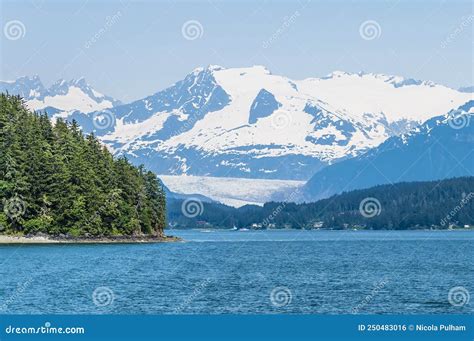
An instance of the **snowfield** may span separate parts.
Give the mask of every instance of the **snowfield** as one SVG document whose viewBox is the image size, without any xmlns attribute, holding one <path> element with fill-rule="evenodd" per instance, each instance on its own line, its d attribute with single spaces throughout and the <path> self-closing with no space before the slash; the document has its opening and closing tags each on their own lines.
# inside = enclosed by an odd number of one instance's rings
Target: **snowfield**
<svg viewBox="0 0 474 341">
<path fill-rule="evenodd" d="M 116 119 L 116 125 L 105 132 L 95 132 L 116 154 L 128 156 L 137 163 L 142 163 L 159 174 L 246 178 L 306 180 L 323 167 L 343 159 L 357 156 L 379 145 L 389 138 L 405 133 L 430 118 L 442 114 L 467 102 L 471 95 L 432 82 L 381 74 L 334 72 L 325 77 L 296 80 L 273 74 L 263 66 L 225 69 L 219 66 L 212 65 L 205 68 L 197 68 L 180 81 L 165 89 L 143 99 L 111 109 Z"/>
<path fill-rule="evenodd" d="M 322 160 L 329 161 L 356 154 L 360 151 L 377 146 L 391 136 L 398 134 L 391 125 L 398 122 L 404 122 L 408 125 L 419 124 L 430 118 L 444 113 L 468 101 L 470 95 L 430 82 L 426 82 L 380 74 L 334 72 L 325 77 L 296 80 L 273 74 L 263 66 L 225 69 L 216 65 L 206 68 L 198 68 L 188 75 L 193 81 L 180 96 L 187 96 L 187 102 L 203 102 L 204 106 L 195 105 L 196 111 L 207 110 L 198 119 L 178 108 L 166 112 L 160 111 L 152 112 L 144 117 L 142 112 L 131 111 L 127 116 L 128 122 L 119 121 L 120 126 L 104 138 L 109 141 L 114 140 L 124 143 L 122 153 L 140 146 L 147 147 L 155 141 L 154 150 L 171 154 L 180 148 L 198 149 L 208 153 L 234 151 L 238 148 L 246 148 L 245 152 L 254 153 L 256 157 L 275 157 L 291 154 L 315 156 Z M 280 107 L 257 119 L 255 123 L 249 123 L 249 109 L 259 105 L 259 92 L 263 89 L 274 96 L 274 100 Z M 185 129 L 179 130 L 164 140 L 147 139 L 155 132 L 165 129 L 165 121 L 171 118 L 181 122 L 192 120 Z M 205 107 L 211 100 L 216 88 L 222 89 L 229 97 L 229 102 L 219 110 L 209 110 Z M 211 81 L 214 88 L 210 93 L 200 94 L 200 88 L 210 88 Z M 150 99 L 146 99 L 146 107 L 150 109 Z M 309 105 L 315 108 L 312 113 L 308 109 Z M 349 135 L 345 126 L 351 130 Z"/>
</svg>

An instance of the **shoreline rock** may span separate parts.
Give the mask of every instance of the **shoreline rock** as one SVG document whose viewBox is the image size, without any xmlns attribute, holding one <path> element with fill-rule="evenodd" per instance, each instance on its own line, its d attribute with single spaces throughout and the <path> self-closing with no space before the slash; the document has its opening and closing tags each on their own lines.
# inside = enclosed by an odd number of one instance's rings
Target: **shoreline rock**
<svg viewBox="0 0 474 341">
<path fill-rule="evenodd" d="M 173 236 L 113 236 L 91 237 L 81 237 L 59 236 L 37 235 L 29 236 L 0 235 L 0 244 L 6 245 L 11 244 L 127 244 L 150 243 L 182 242 L 181 238 Z"/>
</svg>

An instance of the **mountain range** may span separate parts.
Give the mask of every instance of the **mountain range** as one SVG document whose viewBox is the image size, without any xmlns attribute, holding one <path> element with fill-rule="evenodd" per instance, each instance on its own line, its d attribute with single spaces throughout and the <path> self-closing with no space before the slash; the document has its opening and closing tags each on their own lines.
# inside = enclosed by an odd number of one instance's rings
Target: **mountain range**
<svg viewBox="0 0 474 341">
<path fill-rule="evenodd" d="M 7 92 L 14 95 L 20 95 L 26 102 L 28 107 L 33 110 L 45 110 L 51 115 L 62 116 L 67 117 L 71 111 L 80 111 L 86 113 L 111 108 L 122 103 L 95 90 L 88 84 L 84 78 L 68 81 L 61 79 L 57 81 L 48 88 L 45 87 L 37 74 L 31 77 L 21 77 L 14 81 L 0 81 L 0 92 Z"/>
<path fill-rule="evenodd" d="M 301 190 L 299 201 L 305 201 L 309 202 L 328 197 L 332 195 L 356 189 L 367 188 L 377 185 L 414 181 L 428 181 L 463 176 L 474 176 L 474 99 L 455 110 L 451 111 L 445 115 L 433 118 L 408 133 L 392 137 L 379 146 L 358 157 L 348 159 L 327 167 L 314 175 Z"/>
<path fill-rule="evenodd" d="M 467 148 L 472 148 L 472 128 L 468 125 L 462 129 L 450 129 L 447 114 L 471 101 L 473 94 L 465 89 L 456 90 L 432 82 L 381 74 L 334 72 L 324 77 L 295 80 L 273 74 L 263 66 L 243 68 L 226 68 L 213 65 L 196 69 L 171 86 L 139 100 L 124 104 L 95 90 L 82 78 L 70 81 L 60 80 L 48 88 L 44 87 L 38 76 L 0 82 L 0 91 L 21 95 L 32 110 L 44 110 L 53 118 L 75 119 L 86 133 L 93 132 L 116 155 L 124 155 L 136 164 L 142 164 L 156 173 L 164 175 L 211 177 L 290 180 L 309 181 L 302 189 L 300 200 L 315 200 L 344 190 L 368 187 L 376 184 L 410 180 L 426 180 L 449 175 L 449 164 L 454 161 L 447 153 L 461 153 Z M 406 155 L 419 156 L 428 145 L 432 149 L 420 159 L 426 164 L 417 163 L 404 175 L 396 172 L 415 160 Z M 434 142 L 435 138 L 447 145 L 465 143 L 464 147 L 445 150 Z M 468 171 L 453 171 L 453 175 L 471 175 Z M 472 170 L 468 157 L 462 167 Z M 360 165 L 369 166 L 360 175 Z M 424 171 L 424 166 L 429 165 L 430 170 Z M 213 193 L 206 193 L 211 199 Z"/>
<path fill-rule="evenodd" d="M 94 132 L 117 155 L 125 155 L 136 163 L 141 163 L 159 174 L 306 180 L 319 170 L 340 160 L 360 155 L 369 149 L 378 146 L 388 138 L 408 132 L 414 127 L 435 116 L 441 115 L 467 102 L 473 95 L 430 82 L 378 74 L 334 72 L 325 77 L 294 80 L 273 74 L 263 66 L 225 69 L 217 65 L 204 68 L 198 68 L 170 87 L 128 104 L 123 104 L 94 90 L 82 79 L 75 81 L 59 81 L 48 89 L 43 87 L 38 77 L 19 79 L 15 82 L 0 83 L 0 89 L 24 96 L 32 110 L 46 109 L 51 115 L 76 119 L 86 132 Z"/>
</svg>

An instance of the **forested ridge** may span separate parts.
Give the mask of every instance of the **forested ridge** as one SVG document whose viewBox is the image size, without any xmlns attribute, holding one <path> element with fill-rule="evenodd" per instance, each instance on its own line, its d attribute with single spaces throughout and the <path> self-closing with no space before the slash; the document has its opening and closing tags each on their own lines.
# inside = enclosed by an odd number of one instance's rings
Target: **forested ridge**
<svg viewBox="0 0 474 341">
<path fill-rule="evenodd" d="M 279 202 L 270 202 L 261 207 L 252 205 L 244 206 L 238 209 L 215 203 L 201 203 L 200 214 L 194 217 L 185 216 L 181 213 L 184 201 L 169 202 L 168 219 L 171 225 L 177 228 L 184 227 L 261 228 L 285 228 L 308 229 L 316 228 L 337 229 L 416 229 L 427 228 L 446 229 L 452 227 L 474 227 L 474 177 L 461 177 L 446 180 L 423 182 L 408 182 L 376 186 L 371 188 L 343 193 L 317 202 L 300 204 Z"/>
<path fill-rule="evenodd" d="M 133 166 L 124 158 L 115 159 L 93 134 L 85 136 L 76 122 L 68 123 L 60 119 L 53 125 L 45 113 L 35 113 L 26 109 L 22 99 L 16 96 L 0 94 L 0 205 L 0 233 L 9 233 L 63 235 L 77 237 L 82 236 L 161 235 L 166 223 L 165 204 L 165 195 L 161 184 L 155 174 L 140 167 Z"/>
</svg>

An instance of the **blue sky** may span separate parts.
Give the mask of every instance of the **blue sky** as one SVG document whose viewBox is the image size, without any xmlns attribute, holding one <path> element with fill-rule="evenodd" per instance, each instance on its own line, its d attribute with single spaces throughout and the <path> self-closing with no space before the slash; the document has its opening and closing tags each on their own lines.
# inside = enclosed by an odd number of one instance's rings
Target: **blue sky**
<svg viewBox="0 0 474 341">
<path fill-rule="evenodd" d="M 1 39 L 1 79 L 14 79 L 19 76 L 38 74 L 47 86 L 59 78 L 71 79 L 83 76 L 98 90 L 122 100 L 127 101 L 140 98 L 164 88 L 181 79 L 196 67 L 214 64 L 230 67 L 265 65 L 274 73 L 284 75 L 294 79 L 323 76 L 335 70 L 354 72 L 364 71 L 399 75 L 438 82 L 456 88 L 473 84 L 473 10 L 471 1 L 283 1 L 99 1 L 91 0 L 69 1 L 30 0 L 26 1 L 1 1 L 2 34 Z M 21 37 L 8 38 L 7 25 L 14 20 L 21 21 Z M 360 32 L 361 24 L 368 22 L 375 30 L 374 37 Z M 197 29 L 197 36 L 183 34 L 183 25 L 188 22 Z"/>
</svg>

